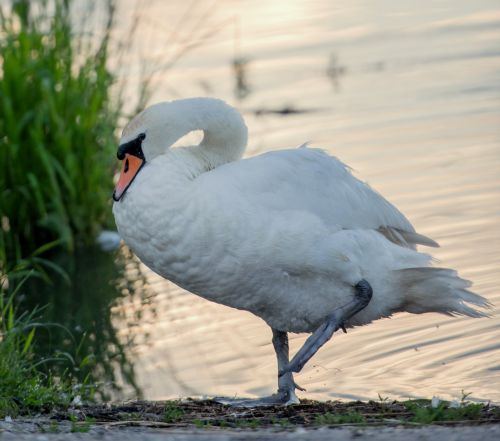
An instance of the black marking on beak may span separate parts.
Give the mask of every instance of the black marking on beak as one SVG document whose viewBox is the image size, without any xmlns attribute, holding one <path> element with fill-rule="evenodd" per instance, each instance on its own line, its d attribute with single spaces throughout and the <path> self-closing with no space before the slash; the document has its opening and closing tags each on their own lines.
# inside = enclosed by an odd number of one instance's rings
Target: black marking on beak
<svg viewBox="0 0 500 441">
<path fill-rule="evenodd" d="M 145 161 L 145 158 L 142 149 L 142 142 L 146 137 L 146 133 L 141 133 L 134 139 L 126 143 L 120 145 L 117 152 L 117 158 L 122 161 L 125 157 L 125 154 L 129 154 L 137 157 Z"/>
</svg>

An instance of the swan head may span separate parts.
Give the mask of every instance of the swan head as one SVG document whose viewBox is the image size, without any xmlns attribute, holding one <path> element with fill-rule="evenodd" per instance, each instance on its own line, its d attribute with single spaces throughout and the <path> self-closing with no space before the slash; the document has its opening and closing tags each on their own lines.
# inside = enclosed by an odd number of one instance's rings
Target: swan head
<svg viewBox="0 0 500 441">
<path fill-rule="evenodd" d="M 213 98 L 192 98 L 174 101 L 158 103 L 147 108 L 132 119 L 123 130 L 117 153 L 117 158 L 123 161 L 120 177 L 113 194 L 113 200 L 119 201 L 144 165 L 160 155 L 165 154 L 176 141 L 188 133 L 195 130 L 201 130 L 205 133 L 202 142 L 194 150 L 214 167 L 240 158 L 246 146 L 247 138 L 247 128 L 239 112 L 221 100 Z"/>
</svg>

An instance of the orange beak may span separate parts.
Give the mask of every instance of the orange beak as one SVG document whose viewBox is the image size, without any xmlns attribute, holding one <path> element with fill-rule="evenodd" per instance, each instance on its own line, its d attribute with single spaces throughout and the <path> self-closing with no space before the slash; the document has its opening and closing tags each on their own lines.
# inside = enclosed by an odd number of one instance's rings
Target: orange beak
<svg viewBox="0 0 500 441">
<path fill-rule="evenodd" d="M 122 168 L 118 182 L 116 185 L 113 195 L 113 199 L 116 201 L 119 201 L 133 181 L 144 164 L 145 162 L 144 160 L 133 155 L 126 153 L 123 162 Z"/>
</svg>

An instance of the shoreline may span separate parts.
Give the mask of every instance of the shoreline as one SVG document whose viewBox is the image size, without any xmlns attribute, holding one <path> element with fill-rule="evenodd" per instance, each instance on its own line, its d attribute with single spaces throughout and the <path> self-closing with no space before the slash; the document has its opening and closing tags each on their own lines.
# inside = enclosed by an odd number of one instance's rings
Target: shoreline
<svg viewBox="0 0 500 441">
<path fill-rule="evenodd" d="M 65 410 L 55 409 L 35 415 L 10 418 L 0 421 L 0 440 L 22 439 L 27 440 L 91 439 L 118 440 L 136 439 L 155 440 L 168 435 L 169 439 L 189 441 L 202 438 L 212 440 L 266 439 L 273 440 L 300 439 L 306 432 L 308 440 L 329 440 L 334 433 L 336 439 L 369 439 L 374 440 L 402 436 L 406 439 L 425 439 L 440 436 L 436 439 L 471 440 L 500 439 L 500 406 L 495 405 L 464 402 L 457 406 L 447 402 L 434 402 L 430 400 L 349 402 L 328 401 L 324 402 L 305 400 L 300 404 L 286 407 L 274 406 L 254 408 L 232 407 L 209 400 L 184 399 L 172 401 L 137 401 L 76 406 Z"/>
</svg>

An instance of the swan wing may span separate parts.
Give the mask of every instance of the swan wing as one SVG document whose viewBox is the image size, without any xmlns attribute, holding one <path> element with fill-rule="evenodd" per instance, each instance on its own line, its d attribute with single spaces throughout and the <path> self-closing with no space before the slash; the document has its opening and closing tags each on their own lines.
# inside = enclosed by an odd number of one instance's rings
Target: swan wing
<svg viewBox="0 0 500 441">
<path fill-rule="evenodd" d="M 353 176 L 349 168 L 336 158 L 319 149 L 305 148 L 270 152 L 254 157 L 226 164 L 197 177 L 197 185 L 207 193 L 215 194 L 224 199 L 221 203 L 229 210 L 239 209 L 262 210 L 289 215 L 291 211 L 304 212 L 317 217 L 326 225 L 334 225 L 343 229 L 368 229 L 377 230 L 392 242 L 402 246 L 414 248 L 416 244 L 431 246 L 439 246 L 433 240 L 417 233 L 406 217 L 394 206 L 368 185 Z"/>
</svg>

